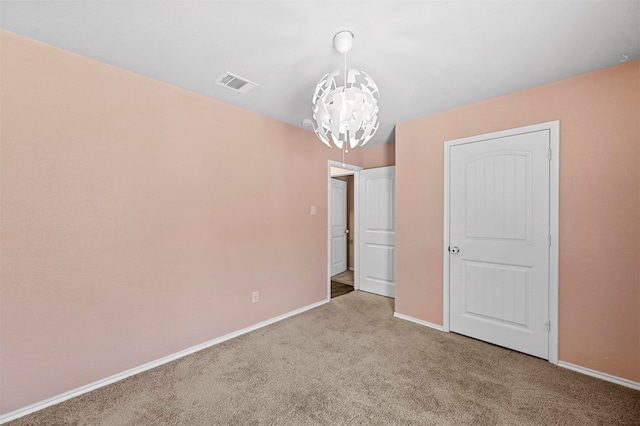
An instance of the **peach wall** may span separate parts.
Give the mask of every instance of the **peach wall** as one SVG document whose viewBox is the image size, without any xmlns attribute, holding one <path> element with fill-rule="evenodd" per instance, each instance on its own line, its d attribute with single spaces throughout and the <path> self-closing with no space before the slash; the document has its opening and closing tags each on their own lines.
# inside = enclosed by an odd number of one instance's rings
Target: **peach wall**
<svg viewBox="0 0 640 426">
<path fill-rule="evenodd" d="M 397 287 L 396 308 L 397 312 L 442 325 L 443 163 L 443 141 L 560 119 L 560 188 L 559 355 L 561 360 L 640 383 L 640 133 L 640 60 L 606 69 L 400 124 L 396 128 L 397 196 Z"/>
<path fill-rule="evenodd" d="M 6 413 L 327 298 L 327 159 L 339 160 L 342 153 L 325 147 L 312 133 L 175 87 L 3 31 L 1 35 L 1 255 L 1 413 Z M 349 161 L 362 166 L 362 153 L 355 151 Z M 260 290 L 260 303 L 251 304 L 251 291 Z M 317 205 L 317 216 L 310 216 L 310 205 Z"/>
<path fill-rule="evenodd" d="M 366 169 L 390 166 L 395 165 L 395 143 L 391 143 L 387 144 L 376 145 L 369 147 L 370 146 L 362 147 L 364 168 Z"/>
</svg>

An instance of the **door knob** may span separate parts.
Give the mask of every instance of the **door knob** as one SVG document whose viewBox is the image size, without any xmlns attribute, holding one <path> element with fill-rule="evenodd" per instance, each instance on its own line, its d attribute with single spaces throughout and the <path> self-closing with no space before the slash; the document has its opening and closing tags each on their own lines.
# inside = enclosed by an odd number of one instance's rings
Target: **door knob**
<svg viewBox="0 0 640 426">
<path fill-rule="evenodd" d="M 455 254 L 459 253 L 460 250 L 459 247 L 455 246 L 451 247 L 449 247 L 449 252 L 453 254 Z"/>
<path fill-rule="evenodd" d="M 349 234 L 349 230 L 347 228 L 345 231 L 345 234 Z"/>
</svg>

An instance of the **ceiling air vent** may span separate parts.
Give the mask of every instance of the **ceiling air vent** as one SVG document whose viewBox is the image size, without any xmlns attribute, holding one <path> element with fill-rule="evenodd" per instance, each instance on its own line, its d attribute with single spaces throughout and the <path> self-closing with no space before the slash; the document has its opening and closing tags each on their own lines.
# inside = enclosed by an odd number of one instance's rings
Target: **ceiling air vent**
<svg viewBox="0 0 640 426">
<path fill-rule="evenodd" d="M 216 80 L 216 84 L 226 87 L 230 89 L 244 94 L 258 86 L 259 85 L 246 79 L 238 76 L 229 72 L 227 72 Z"/>
</svg>

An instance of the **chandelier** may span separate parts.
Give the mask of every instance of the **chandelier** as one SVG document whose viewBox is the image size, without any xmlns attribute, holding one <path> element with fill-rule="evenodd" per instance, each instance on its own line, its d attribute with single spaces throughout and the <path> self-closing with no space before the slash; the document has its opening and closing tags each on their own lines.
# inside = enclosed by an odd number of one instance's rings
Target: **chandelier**
<svg viewBox="0 0 640 426">
<path fill-rule="evenodd" d="M 353 34 L 348 31 L 342 31 L 334 36 L 334 46 L 338 52 L 344 54 L 344 69 L 341 76 L 339 70 L 328 73 L 317 84 L 313 97 L 313 115 L 312 124 L 314 132 L 322 142 L 331 148 L 331 142 L 339 149 L 355 148 L 364 145 L 371 139 L 378 129 L 378 105 L 379 91 L 374 81 L 367 73 L 353 69 L 347 70 L 347 64 L 346 57 L 353 44 Z M 339 85 L 342 79 L 343 86 Z"/>
</svg>

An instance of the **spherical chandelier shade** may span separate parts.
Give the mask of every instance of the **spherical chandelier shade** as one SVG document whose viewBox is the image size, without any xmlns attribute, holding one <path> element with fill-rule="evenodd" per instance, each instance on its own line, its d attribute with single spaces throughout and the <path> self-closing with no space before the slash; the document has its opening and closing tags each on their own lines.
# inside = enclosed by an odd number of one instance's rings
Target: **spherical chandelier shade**
<svg viewBox="0 0 640 426">
<path fill-rule="evenodd" d="M 320 80 L 315 89 L 312 102 L 313 106 L 313 116 L 312 123 L 314 131 L 320 140 L 331 148 L 331 143 L 340 149 L 353 148 L 364 145 L 371 139 L 378 129 L 378 107 L 379 91 L 373 79 L 366 72 L 346 68 L 346 54 L 351 48 L 353 36 L 350 32 L 344 31 L 337 34 L 334 39 L 334 45 L 338 51 L 345 54 L 345 66 L 343 72 L 336 70 L 327 74 Z"/>
<path fill-rule="evenodd" d="M 374 81 L 367 73 L 353 69 L 349 69 L 345 84 L 341 87 L 338 82 L 345 79 L 337 70 L 325 75 L 316 86 L 313 98 L 313 129 L 321 141 L 330 147 L 332 142 L 337 148 L 342 149 L 344 143 L 348 142 L 348 147 L 353 148 L 364 145 L 373 137 L 378 127 L 378 103 L 379 93 Z"/>
</svg>

